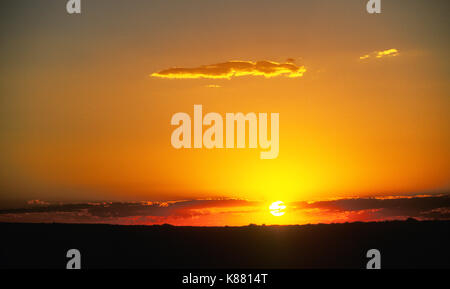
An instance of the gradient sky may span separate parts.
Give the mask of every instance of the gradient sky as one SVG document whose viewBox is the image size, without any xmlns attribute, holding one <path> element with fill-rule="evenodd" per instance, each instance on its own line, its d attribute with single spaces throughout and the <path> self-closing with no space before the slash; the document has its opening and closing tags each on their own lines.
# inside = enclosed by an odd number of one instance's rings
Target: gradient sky
<svg viewBox="0 0 450 289">
<path fill-rule="evenodd" d="M 64 1 L 3 1 L 0 5 L 0 113 L 1 208 L 12 208 L 31 200 L 55 202 L 119 201 L 123 202 L 231 198 L 265 203 L 280 200 L 291 202 L 337 198 L 448 192 L 450 185 L 450 122 L 449 1 L 403 0 L 382 2 L 381 15 L 370 15 L 365 12 L 365 1 L 236 0 L 82 1 L 82 15 L 67 15 Z M 280 153 L 276 160 L 260 160 L 258 149 L 175 150 L 170 143 L 172 114 L 185 111 L 193 116 L 193 104 L 202 104 L 204 113 L 261 112 L 280 114 Z M 307 69 L 302 77 L 270 77 L 248 75 L 229 79 L 165 79 L 149 75 L 175 67 L 192 68 L 237 60 L 254 61 L 292 62 Z M 377 57 L 377 52 L 397 48 L 397 54 Z"/>
</svg>

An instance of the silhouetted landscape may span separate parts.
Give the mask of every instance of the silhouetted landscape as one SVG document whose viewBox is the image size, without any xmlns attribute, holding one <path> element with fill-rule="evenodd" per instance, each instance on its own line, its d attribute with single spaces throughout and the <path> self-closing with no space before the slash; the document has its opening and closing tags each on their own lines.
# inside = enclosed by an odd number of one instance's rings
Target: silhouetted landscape
<svg viewBox="0 0 450 289">
<path fill-rule="evenodd" d="M 330 268 L 365 268 L 367 261 L 366 252 L 374 247 L 380 251 L 382 268 L 450 268 L 450 221 L 418 221 L 412 219 L 405 221 L 397 221 L 362 223 L 327 224 L 292 226 L 259 226 L 253 225 L 242 227 L 177 227 L 169 225 L 137 226 L 62 224 L 36 224 L 0 223 L 1 240 L 0 253 L 0 268 L 65 268 L 67 250 L 74 248 L 81 252 L 82 268 L 160 268 L 164 269 L 205 268 L 269 269 Z"/>
</svg>

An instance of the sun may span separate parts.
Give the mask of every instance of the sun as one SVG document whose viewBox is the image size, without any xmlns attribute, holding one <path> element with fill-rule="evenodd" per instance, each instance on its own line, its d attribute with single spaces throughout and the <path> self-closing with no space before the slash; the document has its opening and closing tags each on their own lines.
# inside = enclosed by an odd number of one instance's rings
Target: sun
<svg viewBox="0 0 450 289">
<path fill-rule="evenodd" d="M 279 217 L 279 216 L 283 216 L 285 213 L 284 209 L 286 208 L 286 207 L 282 201 L 277 201 L 273 203 L 272 203 L 269 208 L 272 215 Z"/>
</svg>

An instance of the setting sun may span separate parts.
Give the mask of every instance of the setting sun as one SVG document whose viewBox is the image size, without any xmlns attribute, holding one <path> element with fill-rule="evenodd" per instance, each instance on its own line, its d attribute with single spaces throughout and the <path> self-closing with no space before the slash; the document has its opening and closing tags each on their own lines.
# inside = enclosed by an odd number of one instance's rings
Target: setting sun
<svg viewBox="0 0 450 289">
<path fill-rule="evenodd" d="M 284 209 L 286 208 L 286 207 L 282 201 L 277 201 L 273 203 L 272 203 L 269 208 L 272 215 L 277 216 L 283 216 L 285 213 Z"/>
</svg>

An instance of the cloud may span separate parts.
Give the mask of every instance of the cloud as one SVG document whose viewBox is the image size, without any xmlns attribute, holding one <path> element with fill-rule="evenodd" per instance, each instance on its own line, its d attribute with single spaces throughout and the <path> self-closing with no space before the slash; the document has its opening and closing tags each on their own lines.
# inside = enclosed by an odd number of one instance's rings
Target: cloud
<svg viewBox="0 0 450 289">
<path fill-rule="evenodd" d="M 398 219 L 413 218 L 422 220 L 433 219 L 450 219 L 450 195 L 420 195 L 418 196 L 397 196 L 365 198 L 357 198 L 341 199 L 326 201 L 322 201 L 307 203 L 303 202 L 297 203 L 296 209 L 299 210 L 316 212 L 320 211 L 323 216 L 331 216 L 334 220 L 357 221 L 374 221 Z"/>
<path fill-rule="evenodd" d="M 234 199 L 217 199 L 199 200 L 188 200 L 161 202 L 114 202 L 67 204 L 53 204 L 43 205 L 38 203 L 31 207 L 4 210 L 0 210 L 0 222 L 51 222 L 76 223 L 140 224 L 158 224 L 169 223 L 175 225 L 199 225 L 203 226 L 246 225 L 250 223 L 276 223 L 285 219 L 275 219 L 270 215 L 267 203 L 263 202 Z M 297 224 L 312 223 L 331 223 L 365 221 L 378 221 L 414 218 L 421 220 L 441 219 L 450 220 L 450 195 L 418 195 L 416 196 L 397 196 L 365 198 L 350 198 L 311 202 L 296 202 L 286 203 L 286 215 Z"/>
<path fill-rule="evenodd" d="M 43 201 L 36 199 L 38 200 L 31 200 L 26 203 L 29 205 L 49 205 L 50 203 Z"/>
<path fill-rule="evenodd" d="M 219 88 L 222 86 L 214 84 L 208 84 L 210 85 L 205 85 L 205 87 L 210 88 Z"/>
<path fill-rule="evenodd" d="M 255 62 L 249 61 L 230 61 L 221 63 L 209 65 L 204 65 L 192 68 L 171 68 L 153 73 L 149 76 L 153 77 L 173 79 L 197 79 L 201 78 L 212 79 L 230 79 L 234 77 L 249 76 L 263 76 L 267 78 L 280 76 L 292 78 L 302 77 L 306 71 L 305 66 L 298 66 L 291 62 L 283 63 L 279 63 L 271 61 L 259 61 Z"/>
<path fill-rule="evenodd" d="M 223 213 L 246 212 L 250 212 L 257 203 L 244 200 L 230 199 L 220 199 L 216 200 L 191 200 L 160 202 L 108 202 L 94 203 L 62 204 L 36 205 L 30 208 L 25 208 L 0 210 L 0 222 L 50 222 L 73 223 L 98 223 L 121 224 L 160 224 L 164 223 L 179 224 L 184 220 L 187 220 L 187 225 L 192 224 L 192 219 L 202 217 L 213 215 L 219 215 Z"/>
<path fill-rule="evenodd" d="M 364 55 L 359 57 L 360 60 L 365 60 L 371 58 L 376 58 L 391 57 L 398 56 L 400 53 L 398 49 L 392 48 L 393 49 L 389 49 L 381 51 L 375 51 Z"/>
</svg>

